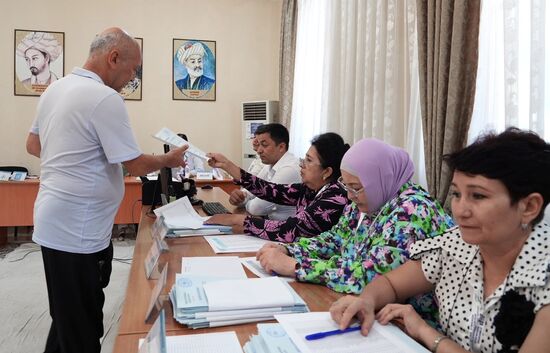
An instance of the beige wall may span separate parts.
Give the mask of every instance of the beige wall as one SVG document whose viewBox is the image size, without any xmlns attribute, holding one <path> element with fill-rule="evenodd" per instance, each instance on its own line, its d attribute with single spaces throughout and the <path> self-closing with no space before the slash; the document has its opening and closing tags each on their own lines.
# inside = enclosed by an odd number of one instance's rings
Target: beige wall
<svg viewBox="0 0 550 353">
<path fill-rule="evenodd" d="M 34 173 L 39 173 L 39 160 L 26 154 L 25 141 L 35 113 L 38 97 L 13 96 L 14 29 L 44 30 L 65 32 L 65 74 L 85 62 L 89 45 L 95 34 L 110 26 L 121 26 L 133 35 L 144 39 L 143 72 L 143 101 L 127 101 L 133 129 L 139 144 L 145 153 L 161 153 L 161 144 L 149 136 L 164 126 L 178 132 L 184 132 L 194 144 L 207 151 L 221 151 L 234 160 L 240 161 L 241 149 L 240 103 L 247 100 L 278 99 L 278 67 L 280 16 L 282 0 L 203 0 L 199 1 L 181 0 L 117 0 L 77 1 L 73 0 L 27 1 L 1 1 L 0 2 L 0 50 L 2 57 L 0 70 L 0 114 L 0 165 L 24 165 Z M 171 91 L 171 59 L 173 38 L 216 40 L 217 62 L 217 98 L 215 102 L 190 101 L 173 101 Z"/>
</svg>

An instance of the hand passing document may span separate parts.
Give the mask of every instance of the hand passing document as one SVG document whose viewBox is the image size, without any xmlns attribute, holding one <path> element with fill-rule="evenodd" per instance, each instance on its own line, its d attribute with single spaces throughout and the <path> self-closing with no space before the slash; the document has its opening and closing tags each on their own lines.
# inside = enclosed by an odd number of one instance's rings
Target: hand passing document
<svg viewBox="0 0 550 353">
<path fill-rule="evenodd" d="M 179 136 L 168 128 L 164 127 L 160 131 L 156 133 L 153 137 L 169 145 L 176 147 L 180 147 L 184 145 L 188 145 L 189 147 L 186 153 L 189 153 L 204 160 L 208 161 L 209 157 L 206 156 L 206 153 Z"/>
</svg>

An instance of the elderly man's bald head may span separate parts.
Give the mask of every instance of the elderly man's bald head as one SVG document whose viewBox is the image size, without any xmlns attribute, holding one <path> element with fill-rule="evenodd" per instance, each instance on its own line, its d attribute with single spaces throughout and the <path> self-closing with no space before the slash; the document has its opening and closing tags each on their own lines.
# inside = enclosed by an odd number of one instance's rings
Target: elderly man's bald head
<svg viewBox="0 0 550 353">
<path fill-rule="evenodd" d="M 83 68 L 96 73 L 102 79 L 104 84 L 118 91 L 119 91 L 130 81 L 136 77 L 141 69 L 141 51 L 138 42 L 127 33 L 119 28 L 114 27 L 105 30 L 96 36 L 90 47 L 90 54 Z"/>
<path fill-rule="evenodd" d="M 90 58 L 93 57 L 109 53 L 113 49 L 118 49 L 122 54 L 127 54 L 136 49 L 139 50 L 139 45 L 135 39 L 131 37 L 128 33 L 119 28 L 113 27 L 105 30 L 96 36 L 91 44 L 89 54 Z"/>
</svg>

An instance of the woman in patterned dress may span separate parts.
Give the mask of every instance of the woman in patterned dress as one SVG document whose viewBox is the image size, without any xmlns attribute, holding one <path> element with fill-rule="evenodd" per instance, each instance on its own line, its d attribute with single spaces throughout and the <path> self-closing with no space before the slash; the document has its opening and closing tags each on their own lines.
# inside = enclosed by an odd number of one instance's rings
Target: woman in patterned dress
<svg viewBox="0 0 550 353">
<path fill-rule="evenodd" d="M 416 242 L 411 249 L 411 260 L 397 269 L 371 282 L 359 297 L 346 296 L 335 302 L 331 308 L 331 316 L 343 329 L 354 316 L 361 322 L 363 335 L 367 335 L 375 318 L 382 324 L 398 318 L 409 335 L 435 352 L 550 352 L 550 337 L 548 329 L 550 320 L 550 226 L 542 220 L 545 209 L 550 200 L 550 145 L 534 133 L 511 128 L 500 134 L 483 136 L 467 148 L 444 157 L 454 172 L 451 188 L 453 214 L 458 226 L 439 237 Z M 411 306 L 401 304 L 407 297 L 434 290 L 440 308 L 439 331 L 425 323 Z"/>
<path fill-rule="evenodd" d="M 348 205 L 338 224 L 330 230 L 312 238 L 301 238 L 296 242 L 285 245 L 268 244 L 258 252 L 257 257 L 264 268 L 282 275 L 294 277 L 300 281 L 324 284 L 337 292 L 360 293 L 365 285 L 377 277 L 403 264 L 409 257 L 409 248 L 416 240 L 429 238 L 440 234 L 453 225 L 453 221 L 445 212 L 439 203 L 435 200 L 420 186 L 410 181 L 414 171 L 413 163 L 405 151 L 375 139 L 363 139 L 352 146 L 344 156 L 341 166 L 342 177 L 340 181 L 352 203 Z M 422 298 L 421 306 L 425 306 L 427 311 L 434 311 L 431 301 Z"/>
<path fill-rule="evenodd" d="M 324 133 L 314 138 L 305 158 L 300 160 L 302 183 L 294 184 L 276 184 L 256 177 L 240 168 L 221 154 L 217 153 L 208 154 L 210 166 L 224 169 L 238 181 L 236 182 L 261 199 L 278 204 L 296 206 L 296 211 L 295 215 L 284 220 L 274 220 L 238 214 L 219 214 L 211 217 L 204 223 L 213 224 L 231 225 L 236 232 L 285 243 L 294 241 L 297 237 L 310 237 L 315 236 L 329 229 L 336 224 L 348 202 L 345 191 L 337 181 L 340 175 L 340 164 L 342 157 L 349 147 L 337 133 Z"/>
</svg>

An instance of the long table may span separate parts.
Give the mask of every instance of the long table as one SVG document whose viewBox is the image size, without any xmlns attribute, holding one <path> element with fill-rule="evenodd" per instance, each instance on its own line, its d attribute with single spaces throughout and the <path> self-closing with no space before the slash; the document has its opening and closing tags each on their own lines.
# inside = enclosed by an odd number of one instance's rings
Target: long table
<svg viewBox="0 0 550 353">
<path fill-rule="evenodd" d="M 33 226 L 33 215 L 34 203 L 38 193 L 40 183 L 38 179 L 28 179 L 24 181 L 0 181 L 0 195 L 2 195 L 2 202 L 0 202 L 0 246 L 7 242 L 7 227 L 28 226 Z M 115 217 L 115 224 L 136 224 L 140 221 L 140 216 L 142 192 L 141 188 L 142 182 L 134 177 L 124 177 L 125 191 L 124 196 L 118 211 Z M 233 190 L 239 188 L 229 179 L 224 180 L 197 180 L 196 184 L 199 188 L 206 185 L 217 186 L 229 193 Z"/>
<path fill-rule="evenodd" d="M 114 349 L 113 353 L 123 353 L 138 352 L 138 339 L 145 337 L 152 326 L 144 322 L 146 311 L 150 301 L 151 293 L 156 281 L 146 279 L 143 262 L 152 244 L 151 231 L 151 226 L 155 219 L 148 214 L 148 208 L 143 208 L 127 287 L 126 296 Z M 212 256 L 216 255 L 203 237 L 185 237 L 187 238 L 168 239 L 169 252 L 161 255 L 160 261 L 168 264 L 168 273 L 167 284 L 163 294 L 168 294 L 174 282 L 175 274 L 181 272 L 181 258 L 195 256 Z M 327 311 L 331 304 L 342 295 L 320 285 L 294 282 L 290 284 L 308 305 L 311 311 Z M 249 340 L 250 335 L 257 333 L 256 323 L 238 325 L 204 329 L 189 329 L 178 323 L 172 318 L 172 312 L 167 312 L 166 319 L 166 327 L 167 335 L 180 335 L 227 331 L 235 331 L 242 345 Z M 211 190 L 199 190 L 198 197 L 205 201 L 219 201 L 228 209 L 233 212 L 240 212 L 228 203 L 228 194 L 216 187 Z M 242 257 L 255 255 L 253 253 L 239 253 L 233 254 Z M 248 277 L 255 277 L 252 273 L 246 270 Z"/>
</svg>

